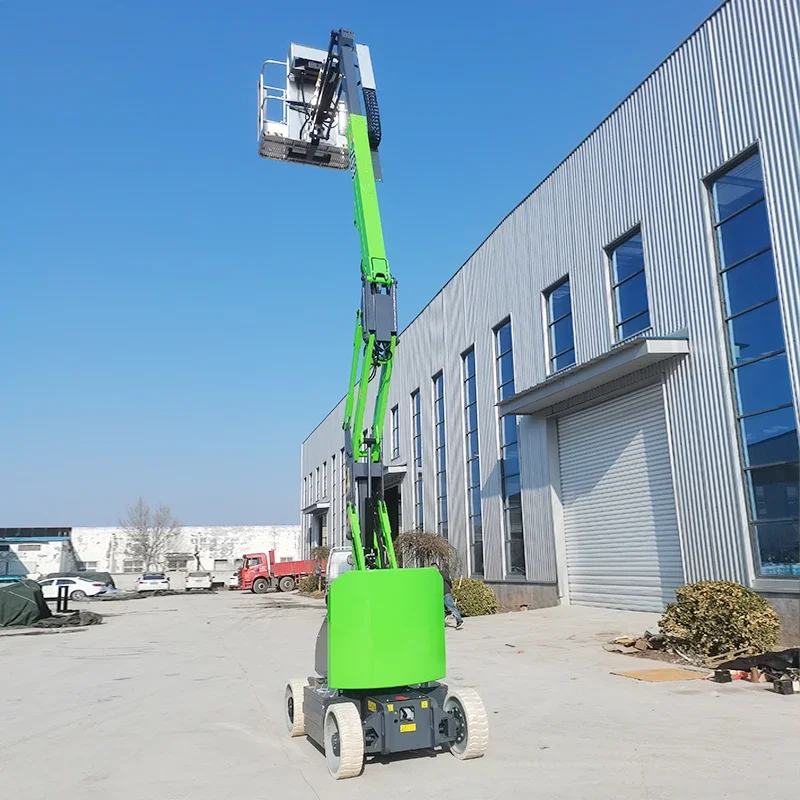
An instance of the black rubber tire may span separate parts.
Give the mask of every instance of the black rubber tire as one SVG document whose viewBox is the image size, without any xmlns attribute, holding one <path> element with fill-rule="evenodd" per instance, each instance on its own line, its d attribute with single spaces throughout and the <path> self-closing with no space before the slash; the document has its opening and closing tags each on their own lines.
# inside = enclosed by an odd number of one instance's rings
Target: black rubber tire
<svg viewBox="0 0 800 800">
<path fill-rule="evenodd" d="M 264 578 L 258 578 L 253 582 L 252 591 L 257 594 L 263 594 L 267 592 L 269 587 L 269 582 Z"/>
<path fill-rule="evenodd" d="M 82 590 L 78 589 L 73 591 L 70 595 L 70 599 L 76 601 L 81 601 L 87 598 L 86 593 Z"/>
<path fill-rule="evenodd" d="M 294 578 L 290 576 L 285 576 L 280 579 L 279 586 L 279 590 L 283 592 L 291 592 L 296 588 L 296 584 Z"/>
</svg>

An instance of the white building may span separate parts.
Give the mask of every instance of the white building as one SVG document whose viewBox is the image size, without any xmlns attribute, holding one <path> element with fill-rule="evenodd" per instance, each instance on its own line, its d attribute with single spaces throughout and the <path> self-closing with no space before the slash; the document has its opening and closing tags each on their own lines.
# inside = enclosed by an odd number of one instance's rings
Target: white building
<svg viewBox="0 0 800 800">
<path fill-rule="evenodd" d="M 0 578 L 25 575 L 35 577 L 53 572 L 83 569 L 120 574 L 141 574 L 146 565 L 130 554 L 126 531 L 119 527 L 74 527 L 70 528 L 32 528 L 0 529 Z M 300 526 L 255 526 L 184 526 L 165 550 L 160 568 L 169 571 L 195 570 L 199 558 L 200 568 L 212 572 L 222 580 L 241 565 L 242 556 L 246 553 L 275 551 L 277 560 L 291 561 L 300 557 Z"/>
<path fill-rule="evenodd" d="M 732 579 L 765 594 L 795 629 L 800 629 L 800 491 L 797 426 L 800 391 L 800 188 L 800 0 L 731 0 L 720 7 L 507 216 L 400 335 L 385 430 L 384 475 L 393 530 L 438 530 L 459 550 L 470 573 L 486 578 L 505 602 L 547 606 L 558 602 L 660 611 L 679 585 L 701 579 Z M 345 539 L 341 401 L 303 442 L 300 487 L 304 546 Z"/>
<path fill-rule="evenodd" d="M 183 526 L 178 537 L 165 549 L 162 568 L 169 570 L 192 570 L 197 568 L 196 553 L 200 561 L 200 568 L 213 572 L 231 572 L 240 565 L 244 553 L 276 551 L 277 559 L 294 560 L 300 556 L 300 526 L 255 526 Z M 146 566 L 130 554 L 125 530 L 118 527 L 73 527 L 71 533 L 72 544 L 77 559 L 84 568 L 115 573 L 141 573 Z"/>
</svg>

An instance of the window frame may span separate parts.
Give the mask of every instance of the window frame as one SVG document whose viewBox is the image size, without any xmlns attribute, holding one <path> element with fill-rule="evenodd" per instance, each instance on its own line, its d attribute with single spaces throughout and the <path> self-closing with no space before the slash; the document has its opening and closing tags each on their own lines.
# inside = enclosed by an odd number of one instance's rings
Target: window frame
<svg viewBox="0 0 800 800">
<path fill-rule="evenodd" d="M 424 530 L 424 514 L 423 447 L 421 413 L 422 408 L 420 387 L 410 393 L 411 408 L 412 452 L 414 497 L 414 520 L 415 530 L 420 531 Z"/>
<path fill-rule="evenodd" d="M 432 419 L 434 450 L 434 463 L 436 499 L 435 510 L 437 532 L 445 541 L 449 539 L 448 525 L 449 519 L 447 473 L 446 399 L 443 370 L 439 370 L 432 378 L 433 389 L 432 396 Z M 437 410 L 437 404 L 440 404 L 442 421 L 438 421 Z M 444 470 L 440 469 L 442 453 L 444 458 Z M 442 443 L 440 447 L 439 427 L 442 431 Z M 441 493 L 442 481 L 444 486 L 444 494 Z M 438 393 L 441 386 L 441 394 Z"/>
<path fill-rule="evenodd" d="M 349 521 L 347 515 L 347 469 L 345 461 L 345 448 L 340 448 L 340 485 L 339 490 L 341 494 L 340 522 L 341 528 L 341 538 L 339 543 L 343 546 L 347 539 L 347 533 L 349 525 Z"/>
<path fill-rule="evenodd" d="M 523 563 L 521 572 L 513 572 L 511 565 L 511 548 L 514 541 L 511 537 L 511 509 L 507 487 L 507 479 L 517 478 L 520 485 L 520 516 L 522 513 L 521 468 L 519 456 L 519 422 L 516 415 L 501 416 L 498 409 L 496 413 L 497 447 L 497 461 L 500 468 L 503 542 L 503 567 L 506 580 L 527 580 L 527 560 L 525 548 L 524 516 L 521 529 L 522 555 Z M 511 385 L 513 395 L 515 391 L 515 375 L 513 325 L 511 314 L 492 328 L 493 340 L 495 391 L 497 403 L 501 402 L 503 388 Z M 517 468 L 516 472 L 506 474 L 506 449 L 512 446 L 516 446 Z M 513 418 L 515 440 L 507 442 L 504 439 L 504 420 L 509 417 Z M 511 378 L 502 383 L 502 359 L 510 354 L 511 359 Z M 501 352 L 500 332 L 508 326 L 510 347 Z"/>
<path fill-rule="evenodd" d="M 470 574 L 476 577 L 485 577 L 485 553 L 483 527 L 483 515 L 480 448 L 480 415 L 477 390 L 477 351 L 474 343 L 461 353 L 461 391 L 463 428 L 465 483 L 465 506 L 468 529 L 468 562 Z M 469 393 L 467 385 L 470 380 L 474 381 L 475 407 L 476 426 L 474 430 L 469 428 L 469 410 L 473 403 L 468 403 Z M 478 484 L 474 486 L 471 483 L 471 464 L 474 460 L 477 464 Z M 469 439 L 474 432 L 477 442 L 477 451 L 474 457 L 470 456 Z M 470 378 L 467 373 L 467 360 L 471 354 L 475 370 Z M 480 518 L 481 539 L 476 541 L 474 520 Z M 479 515 L 473 515 L 473 492 L 477 492 Z M 475 564 L 475 553 L 479 548 L 481 555 L 481 570 L 477 570 Z"/>
<path fill-rule="evenodd" d="M 732 417 L 739 460 L 738 467 L 745 517 L 752 554 L 752 562 L 756 578 L 760 580 L 797 580 L 796 574 L 763 573 L 758 528 L 774 524 L 797 522 L 800 518 L 795 517 L 767 518 L 759 521 L 754 513 L 755 497 L 751 475 L 759 470 L 798 464 L 799 460 L 771 462 L 748 467 L 749 457 L 742 424 L 747 420 L 779 410 L 790 409 L 794 416 L 796 436 L 800 436 L 794 400 L 771 407 L 743 413 L 742 403 L 737 384 L 737 370 L 782 355 L 788 358 L 785 323 L 777 279 L 775 296 L 733 314 L 727 314 L 725 275 L 734 269 L 768 252 L 774 252 L 774 239 L 763 169 L 763 158 L 760 146 L 757 141 L 704 178 L 702 182 L 708 211 L 707 216 L 718 297 L 718 314 L 722 322 L 724 357 L 731 402 L 729 406 Z M 775 302 L 780 317 L 783 348 L 755 357 L 737 362 L 734 353 L 729 320 Z M 730 264 L 724 264 L 723 255 L 720 249 L 718 231 L 720 227 L 763 202 L 769 232 L 770 246 L 756 251 Z M 755 156 L 759 158 L 762 182 L 762 196 L 717 221 L 713 190 L 716 183 L 739 166 Z"/>
<path fill-rule="evenodd" d="M 631 340 L 644 334 L 653 328 L 652 310 L 650 304 L 649 280 L 645 252 L 645 239 L 643 226 L 641 220 L 604 248 L 607 264 L 607 272 L 610 289 L 611 317 L 613 334 L 613 341 L 618 344 Z M 647 303 L 645 310 L 623 319 L 618 319 L 617 289 L 640 274 L 644 276 L 645 288 L 645 295 Z M 642 268 L 620 280 L 616 281 L 616 267 L 614 261 L 614 255 L 620 248 L 637 235 L 642 237 Z M 621 329 L 624 324 L 644 314 L 648 314 L 648 325 L 633 333 L 622 336 Z"/>
<path fill-rule="evenodd" d="M 337 458 L 335 453 L 330 456 L 331 469 L 330 484 L 330 510 L 329 514 L 331 534 L 335 543 L 338 523 L 336 511 L 337 507 L 337 485 L 336 466 Z"/>
<path fill-rule="evenodd" d="M 547 375 L 550 376 L 571 368 L 577 364 L 577 348 L 575 339 L 574 316 L 570 273 L 566 273 L 564 276 L 546 288 L 542 293 L 545 316 L 545 341 Z M 570 318 L 573 337 L 572 347 L 558 352 L 554 352 L 551 333 L 555 325 L 568 317 Z M 551 307 L 550 298 L 554 292 L 566 284 L 570 284 L 570 297 L 569 312 L 555 319 L 551 318 Z M 556 359 L 571 350 L 573 354 L 573 362 L 557 369 L 555 365 Z"/>
<path fill-rule="evenodd" d="M 391 431 L 391 458 L 396 459 L 400 457 L 399 417 L 399 407 L 397 404 L 390 409 Z"/>
</svg>

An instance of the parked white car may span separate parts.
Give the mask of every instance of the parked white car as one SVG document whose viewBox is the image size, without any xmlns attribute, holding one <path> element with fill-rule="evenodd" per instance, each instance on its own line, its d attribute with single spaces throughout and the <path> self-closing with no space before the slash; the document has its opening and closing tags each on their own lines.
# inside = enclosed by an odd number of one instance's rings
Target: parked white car
<svg viewBox="0 0 800 800">
<path fill-rule="evenodd" d="M 163 573 L 145 573 L 138 579 L 136 588 L 137 592 L 144 592 L 164 590 L 170 590 L 170 579 Z"/>
<path fill-rule="evenodd" d="M 90 597 L 105 594 L 109 589 L 108 585 L 104 583 L 92 581 L 78 577 L 70 577 L 68 578 L 47 579 L 39 582 L 42 589 L 43 597 L 47 600 L 55 600 L 58 596 L 59 587 L 64 586 L 68 586 L 68 597 L 73 600 L 77 601 Z"/>
<path fill-rule="evenodd" d="M 212 589 L 212 579 L 210 573 L 202 571 L 188 573 L 185 587 L 187 591 L 199 589 Z"/>
</svg>

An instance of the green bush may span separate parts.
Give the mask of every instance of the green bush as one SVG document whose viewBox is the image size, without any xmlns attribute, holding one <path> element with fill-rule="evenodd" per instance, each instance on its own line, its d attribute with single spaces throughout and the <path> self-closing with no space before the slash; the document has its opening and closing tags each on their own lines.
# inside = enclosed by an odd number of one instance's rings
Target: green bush
<svg viewBox="0 0 800 800">
<path fill-rule="evenodd" d="M 314 575 L 310 575 L 301 579 L 298 586 L 299 592 L 300 594 L 311 595 L 316 593 L 325 589 L 325 576 L 318 578 Z"/>
<path fill-rule="evenodd" d="M 778 615 L 766 600 L 748 588 L 734 582 L 722 581 L 702 581 L 679 588 L 676 592 L 676 602 L 668 605 L 659 626 L 668 641 L 705 656 L 713 656 L 742 651 L 761 653 L 775 648 L 778 643 L 780 626 Z"/>
<path fill-rule="evenodd" d="M 453 581 L 452 590 L 453 598 L 460 613 L 466 617 L 494 614 L 498 612 L 498 601 L 494 591 L 482 581 L 470 578 L 458 578 Z"/>
</svg>

